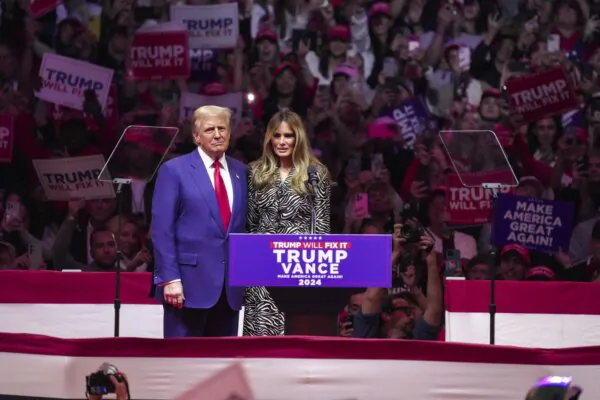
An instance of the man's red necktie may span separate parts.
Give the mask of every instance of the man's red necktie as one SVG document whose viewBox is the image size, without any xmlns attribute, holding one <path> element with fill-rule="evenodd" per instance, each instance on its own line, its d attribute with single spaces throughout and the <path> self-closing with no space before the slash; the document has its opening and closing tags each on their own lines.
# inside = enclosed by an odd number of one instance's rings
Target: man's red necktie
<svg viewBox="0 0 600 400">
<path fill-rule="evenodd" d="M 231 216 L 231 210 L 229 205 L 229 201 L 227 191 L 222 177 L 220 172 L 221 166 L 217 159 L 213 164 L 214 172 L 214 181 L 215 191 L 220 212 L 225 231 L 227 232 Z"/>
</svg>

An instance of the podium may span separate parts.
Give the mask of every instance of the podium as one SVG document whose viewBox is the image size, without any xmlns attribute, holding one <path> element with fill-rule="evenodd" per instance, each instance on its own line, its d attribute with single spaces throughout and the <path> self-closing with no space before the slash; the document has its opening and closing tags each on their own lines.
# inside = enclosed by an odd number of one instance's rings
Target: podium
<svg viewBox="0 0 600 400">
<path fill-rule="evenodd" d="M 337 317 L 349 300 L 351 295 L 367 287 L 391 287 L 392 276 L 391 269 L 391 254 L 392 246 L 391 235 L 292 235 L 250 234 L 231 234 L 229 246 L 229 285 L 234 286 L 263 286 L 267 288 L 279 309 L 285 313 L 286 327 L 286 335 L 331 336 L 337 335 Z"/>
</svg>

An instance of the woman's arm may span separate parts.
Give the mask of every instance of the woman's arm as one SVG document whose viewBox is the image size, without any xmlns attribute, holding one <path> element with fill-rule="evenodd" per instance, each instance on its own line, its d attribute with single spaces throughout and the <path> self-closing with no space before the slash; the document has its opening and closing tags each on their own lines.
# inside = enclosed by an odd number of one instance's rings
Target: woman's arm
<svg viewBox="0 0 600 400">
<path fill-rule="evenodd" d="M 330 222 L 331 218 L 330 211 L 331 182 L 326 167 L 321 167 L 318 172 L 319 181 L 316 188 L 315 201 L 315 233 L 320 234 L 330 234 Z"/>
<path fill-rule="evenodd" d="M 259 213 L 258 206 L 256 200 L 256 190 L 254 186 L 253 179 L 253 173 L 250 168 L 248 171 L 248 201 L 247 224 L 247 231 L 250 233 L 256 233 L 258 229 L 259 221 Z"/>
</svg>

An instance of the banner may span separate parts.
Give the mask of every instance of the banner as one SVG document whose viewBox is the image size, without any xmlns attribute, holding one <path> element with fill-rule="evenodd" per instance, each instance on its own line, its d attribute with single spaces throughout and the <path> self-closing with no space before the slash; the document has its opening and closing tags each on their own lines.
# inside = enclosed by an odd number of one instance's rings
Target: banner
<svg viewBox="0 0 600 400">
<path fill-rule="evenodd" d="M 510 99 L 510 107 L 512 111 L 522 117 L 522 123 L 529 123 L 551 115 L 561 114 L 574 109 L 578 108 L 579 105 L 574 91 L 568 80 L 566 73 L 562 67 L 558 67 L 553 69 L 527 76 L 515 78 L 508 81 L 505 86 Z"/>
<path fill-rule="evenodd" d="M 30 0 L 29 9 L 29 13 L 32 18 L 36 19 L 56 9 L 59 5 L 63 3 L 63 0 Z"/>
<path fill-rule="evenodd" d="M 211 96 L 201 95 L 187 92 L 183 92 L 180 101 L 180 122 L 190 121 L 194 110 L 205 105 L 213 105 L 230 108 L 233 111 L 231 124 L 232 128 L 236 126 L 240 119 L 243 108 L 243 95 L 241 92 L 235 93 L 228 93 L 223 95 Z"/>
<path fill-rule="evenodd" d="M 372 287 L 390 288 L 392 277 L 390 260 L 392 243 L 390 235 L 307 235 L 231 234 L 229 249 L 229 284 L 233 286 L 310 287 L 347 287 L 351 288 Z M 254 261 L 248 264 L 249 256 Z"/>
<path fill-rule="evenodd" d="M 135 34 L 129 54 L 128 67 L 126 75 L 127 79 L 138 80 L 155 80 L 188 78 L 190 74 L 190 58 L 188 40 L 188 34 L 186 30 L 174 31 L 167 31 L 153 30 L 147 32 L 139 31 Z"/>
<path fill-rule="evenodd" d="M 218 62 L 219 54 L 218 50 L 210 49 L 195 49 L 197 50 L 190 49 L 190 61 L 191 67 L 190 80 L 195 82 L 210 83 L 218 80 Z"/>
<path fill-rule="evenodd" d="M 492 217 L 492 202 L 493 198 L 491 190 L 480 187 L 464 187 L 458 175 L 454 173 L 447 175 L 447 184 L 448 192 L 446 197 L 447 207 L 447 211 L 449 215 L 449 223 L 453 225 L 475 225 L 484 224 L 490 222 Z M 461 174 L 464 180 L 473 180 L 475 175 L 477 180 L 481 179 L 482 182 L 506 182 L 506 171 L 495 171 L 473 174 L 465 173 Z M 513 193 L 513 187 L 504 187 L 499 190 L 499 193 Z"/>
<path fill-rule="evenodd" d="M 239 34 L 239 24 L 238 7 L 237 3 L 232 3 L 213 5 L 172 5 L 170 9 L 171 21 L 182 22 L 187 28 L 189 32 L 189 46 L 193 49 L 236 48 Z"/>
<path fill-rule="evenodd" d="M 12 115 L 8 113 L 0 113 L 0 163 L 11 163 L 14 145 L 15 138 L 14 137 L 14 120 Z"/>
<path fill-rule="evenodd" d="M 403 136 L 406 148 L 413 148 L 416 138 L 426 129 L 429 116 L 429 114 L 421 99 L 417 97 L 411 97 L 399 106 L 383 114 L 393 118 L 399 126 L 401 135 Z"/>
<path fill-rule="evenodd" d="M 113 70 L 82 61 L 69 58 L 45 52 L 41 63 L 39 73 L 42 83 L 41 89 L 35 95 L 40 99 L 52 103 L 65 106 L 79 110 L 83 110 L 84 92 L 89 89 L 94 90 L 103 109 L 105 109 L 113 74 Z"/>
<path fill-rule="evenodd" d="M 32 160 L 47 200 L 52 201 L 67 201 L 74 198 L 96 199 L 101 198 L 113 198 L 115 195 L 112 183 L 99 181 L 97 179 L 106 161 L 102 155 L 49 159 L 44 159 Z"/>
<path fill-rule="evenodd" d="M 493 230 L 493 244 L 499 247 L 512 243 L 517 243 L 533 251 L 549 252 L 568 251 L 574 215 L 574 208 L 573 203 L 510 195 L 505 195 L 498 198 L 495 204 Z"/>
</svg>

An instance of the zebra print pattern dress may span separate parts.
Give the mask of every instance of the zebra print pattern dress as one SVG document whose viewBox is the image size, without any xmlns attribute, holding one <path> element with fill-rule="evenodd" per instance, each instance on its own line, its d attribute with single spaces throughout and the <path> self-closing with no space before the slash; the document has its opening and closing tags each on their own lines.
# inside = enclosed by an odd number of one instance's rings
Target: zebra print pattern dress
<svg viewBox="0 0 600 400">
<path fill-rule="evenodd" d="M 292 190 L 291 181 L 296 169 L 292 169 L 284 181 L 281 181 L 280 174 L 276 173 L 276 179 L 273 185 L 258 190 L 253 183 L 253 172 L 249 170 L 248 203 L 248 232 L 253 233 L 286 234 L 305 234 L 310 232 L 311 226 L 311 199 Z M 272 336 L 283 335 L 285 330 L 284 314 L 280 312 L 268 291 L 265 287 L 247 287 L 245 294 L 245 311 L 243 331 L 243 336 Z M 326 234 L 330 232 L 330 200 L 331 188 L 327 169 L 320 166 L 317 171 L 319 182 L 316 189 L 315 204 L 316 216 L 315 233 Z"/>
</svg>

